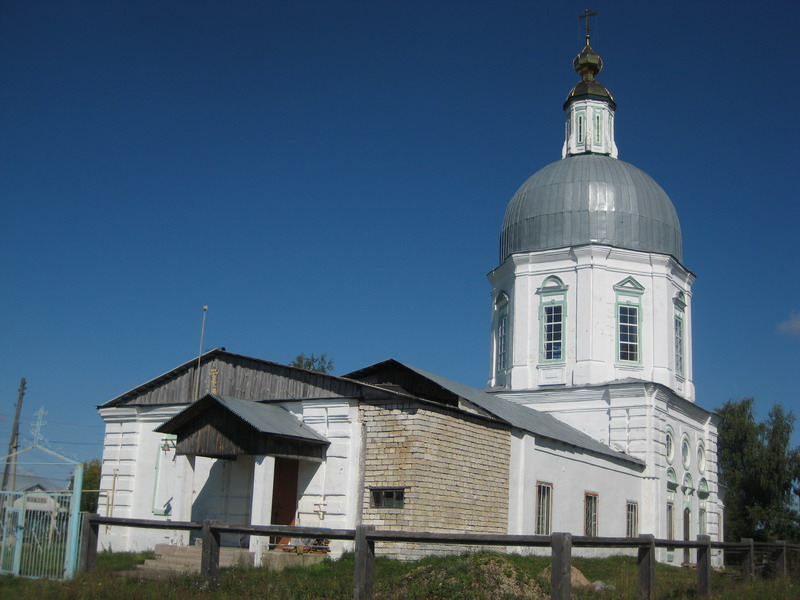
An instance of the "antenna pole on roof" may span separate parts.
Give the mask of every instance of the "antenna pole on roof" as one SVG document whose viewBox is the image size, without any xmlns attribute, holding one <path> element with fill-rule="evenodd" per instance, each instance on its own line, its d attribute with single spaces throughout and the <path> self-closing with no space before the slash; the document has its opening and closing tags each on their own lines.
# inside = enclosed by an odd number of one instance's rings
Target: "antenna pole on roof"
<svg viewBox="0 0 800 600">
<path fill-rule="evenodd" d="M 11 436 L 8 449 L 8 459 L 7 457 L 2 483 L 0 489 L 13 491 L 15 485 L 16 459 L 16 453 L 18 450 L 19 443 L 18 439 L 19 435 L 19 423 L 22 403 L 26 386 L 26 382 L 25 378 L 21 378 L 20 386 Z M 10 482 L 10 487 L 7 487 Z M 11 479 L 9 482 L 9 475 Z"/>
<path fill-rule="evenodd" d="M 206 318 L 206 314 L 208 309 L 208 305 L 203 305 L 202 309 L 203 309 L 202 323 L 201 327 L 200 344 L 198 357 L 196 371 L 196 379 L 194 399 L 196 400 L 199 396 L 200 384 L 200 375 L 201 359 L 203 351 L 203 343 L 204 333 Z"/>
</svg>

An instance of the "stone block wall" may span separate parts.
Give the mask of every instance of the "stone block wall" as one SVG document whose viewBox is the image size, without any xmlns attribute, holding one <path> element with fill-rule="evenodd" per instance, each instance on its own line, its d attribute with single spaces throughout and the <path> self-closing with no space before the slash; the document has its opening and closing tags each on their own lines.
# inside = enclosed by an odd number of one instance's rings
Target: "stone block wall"
<svg viewBox="0 0 800 600">
<path fill-rule="evenodd" d="M 508 532 L 509 470 L 511 440 L 510 427 L 447 407 L 413 400 L 403 401 L 363 401 L 360 406 L 360 418 L 366 427 L 365 467 L 362 522 L 380 529 L 419 531 L 503 533 Z M 405 503 L 402 508 L 377 508 L 371 506 L 371 489 L 377 487 L 405 488 Z M 409 545 L 397 545 L 400 555 L 412 550 Z M 385 551 L 395 545 L 382 545 Z M 464 551 L 453 546 L 453 552 Z"/>
</svg>

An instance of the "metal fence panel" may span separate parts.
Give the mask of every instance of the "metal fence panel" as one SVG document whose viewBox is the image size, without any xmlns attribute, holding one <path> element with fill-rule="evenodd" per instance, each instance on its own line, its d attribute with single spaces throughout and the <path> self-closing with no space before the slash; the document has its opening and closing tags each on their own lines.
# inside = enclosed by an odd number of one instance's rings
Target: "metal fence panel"
<svg viewBox="0 0 800 600">
<path fill-rule="evenodd" d="M 71 492 L 7 492 L 0 492 L 0 521 L 2 525 L 0 544 L 0 572 L 35 578 L 66 579 L 72 576 L 69 565 L 75 561 L 75 547 L 70 535 L 71 506 L 73 496 Z"/>
</svg>

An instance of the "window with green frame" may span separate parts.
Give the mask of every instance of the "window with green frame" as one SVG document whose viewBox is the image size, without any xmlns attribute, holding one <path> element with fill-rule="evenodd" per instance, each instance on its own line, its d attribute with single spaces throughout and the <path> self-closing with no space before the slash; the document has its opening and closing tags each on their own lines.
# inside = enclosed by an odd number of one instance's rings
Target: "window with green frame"
<svg viewBox="0 0 800 600">
<path fill-rule="evenodd" d="M 509 365 L 509 297 L 502 291 L 498 296 L 495 302 L 496 323 L 495 326 L 495 370 L 498 374 L 508 369 Z"/>
<path fill-rule="evenodd" d="M 640 364 L 642 360 L 641 350 L 642 346 L 641 333 L 641 299 L 644 289 L 633 277 L 628 277 L 613 287 L 617 293 L 616 304 L 617 360 L 623 363 Z"/>
<path fill-rule="evenodd" d="M 540 324 L 540 363 L 563 362 L 565 357 L 566 316 L 567 312 L 566 297 L 567 288 L 558 277 L 550 276 L 544 281 L 542 286 L 537 291 L 541 298 L 539 314 Z"/>
<path fill-rule="evenodd" d="M 685 354 L 685 331 L 684 327 L 685 303 L 685 296 L 683 292 L 679 292 L 676 296 L 673 301 L 675 307 L 674 316 L 674 348 L 675 370 L 676 374 L 680 376 L 684 376 Z"/>
</svg>

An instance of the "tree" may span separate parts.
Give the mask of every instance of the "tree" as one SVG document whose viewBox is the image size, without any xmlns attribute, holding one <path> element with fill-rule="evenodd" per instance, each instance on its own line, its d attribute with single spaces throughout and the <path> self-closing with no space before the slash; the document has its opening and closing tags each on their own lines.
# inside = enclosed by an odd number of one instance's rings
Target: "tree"
<svg viewBox="0 0 800 600">
<path fill-rule="evenodd" d="M 96 513 L 98 505 L 99 489 L 101 477 L 101 461 L 98 459 L 93 459 L 84 463 L 84 468 L 82 480 L 82 491 L 80 507 L 81 512 Z M 68 489 L 73 490 L 73 478 L 70 478 Z"/>
<path fill-rule="evenodd" d="M 306 355 L 300 352 L 290 364 L 290 366 L 318 372 L 327 374 L 332 372 L 334 365 L 333 360 L 327 358 L 326 354 L 305 356 Z"/>
<path fill-rule="evenodd" d="M 800 515 L 794 506 L 794 497 L 798 492 L 798 482 L 800 478 L 800 450 L 789 448 L 795 417 L 778 405 L 773 406 L 765 422 L 756 422 L 753 412 L 754 402 L 752 398 L 727 401 L 717 412 L 720 416 L 718 454 L 720 484 L 727 488 L 725 499 L 725 531 L 727 541 L 738 541 L 742 536 L 762 540 L 769 538 L 800 541 Z"/>
</svg>

